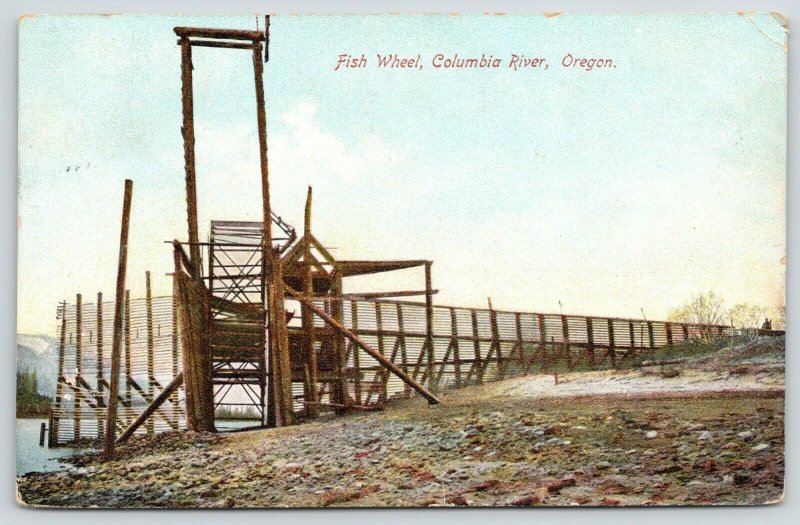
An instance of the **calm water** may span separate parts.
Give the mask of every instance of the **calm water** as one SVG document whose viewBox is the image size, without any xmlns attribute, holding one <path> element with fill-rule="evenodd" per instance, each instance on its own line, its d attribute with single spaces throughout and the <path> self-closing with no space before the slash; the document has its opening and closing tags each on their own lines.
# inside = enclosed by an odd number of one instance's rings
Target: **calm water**
<svg viewBox="0 0 800 525">
<path fill-rule="evenodd" d="M 17 457 L 16 462 L 17 476 L 36 471 L 57 471 L 65 468 L 65 460 L 72 456 L 92 450 L 84 448 L 69 448 L 65 447 L 53 448 L 39 447 L 39 435 L 41 423 L 47 423 L 47 419 L 16 419 L 16 425 Z M 219 432 L 257 425 L 259 421 L 226 420 L 224 421 L 217 421 L 216 425 Z"/>
<path fill-rule="evenodd" d="M 88 449 L 66 448 L 51 448 L 39 446 L 39 435 L 41 423 L 47 423 L 47 419 L 16 419 L 16 447 L 17 453 L 16 466 L 17 476 L 34 471 L 54 471 L 63 469 L 65 464 L 63 459 L 89 450 Z"/>
</svg>

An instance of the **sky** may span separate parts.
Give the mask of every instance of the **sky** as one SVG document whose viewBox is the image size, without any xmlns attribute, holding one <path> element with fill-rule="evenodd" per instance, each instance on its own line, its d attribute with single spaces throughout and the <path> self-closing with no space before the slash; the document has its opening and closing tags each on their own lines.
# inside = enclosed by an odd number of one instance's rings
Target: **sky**
<svg viewBox="0 0 800 525">
<path fill-rule="evenodd" d="M 784 302 L 787 79 L 786 31 L 780 18 L 767 14 L 722 15 L 565 15 L 271 16 L 270 58 L 264 69 L 272 208 L 301 231 L 306 188 L 314 186 L 313 232 L 340 259 L 431 259 L 438 304 L 485 307 L 488 296 L 498 309 L 634 317 L 660 318 L 701 290 L 715 290 L 730 305 L 745 302 L 774 308 Z M 18 333 L 55 334 L 57 303 L 82 293 L 88 302 L 101 290 L 109 300 L 115 287 L 123 182 L 128 177 L 134 183 L 127 284 L 133 297 L 144 296 L 144 272 L 152 270 L 154 295 L 171 294 L 171 249 L 164 241 L 187 238 L 180 91 L 180 53 L 172 27 L 193 26 L 256 29 L 256 15 L 234 17 L 43 16 L 21 19 L 19 30 Z M 199 224 L 204 239 L 211 220 L 261 220 L 261 203 L 252 61 L 248 51 L 195 48 L 194 87 Z M 480 58 L 482 53 L 507 60 L 511 53 L 547 58 L 548 69 L 435 69 L 430 60 L 438 53 Z M 410 270 L 345 284 L 348 291 L 423 288 L 423 272 Z M 421 55 L 422 69 L 392 70 L 375 67 L 376 54 Z M 575 57 L 611 58 L 616 67 L 587 70 L 560 65 L 567 52 Z M 367 56 L 367 67 L 334 71 L 339 53 Z"/>
</svg>

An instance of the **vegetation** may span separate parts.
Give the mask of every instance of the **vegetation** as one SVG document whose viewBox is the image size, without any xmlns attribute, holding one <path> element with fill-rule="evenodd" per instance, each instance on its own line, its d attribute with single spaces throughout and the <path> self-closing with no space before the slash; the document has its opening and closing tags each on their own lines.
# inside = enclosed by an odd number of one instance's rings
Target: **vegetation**
<svg viewBox="0 0 800 525">
<path fill-rule="evenodd" d="M 239 420 L 260 420 L 261 417 L 254 407 L 250 406 L 241 408 L 233 407 L 218 407 L 215 411 L 215 415 L 216 419 Z"/>
<path fill-rule="evenodd" d="M 49 415 L 50 403 L 50 398 L 38 392 L 38 385 L 36 372 L 17 371 L 16 410 L 17 417 L 41 417 Z"/>
</svg>

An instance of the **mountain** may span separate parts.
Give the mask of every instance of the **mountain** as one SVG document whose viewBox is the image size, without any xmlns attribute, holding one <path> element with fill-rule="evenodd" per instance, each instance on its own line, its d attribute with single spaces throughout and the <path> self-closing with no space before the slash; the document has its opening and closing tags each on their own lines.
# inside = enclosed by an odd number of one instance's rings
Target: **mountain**
<svg viewBox="0 0 800 525">
<path fill-rule="evenodd" d="M 37 376 L 39 393 L 52 397 L 55 395 L 58 363 L 58 342 L 56 338 L 44 335 L 37 335 L 17 334 L 17 349 L 16 360 L 17 372 L 31 373 L 36 372 Z"/>
</svg>

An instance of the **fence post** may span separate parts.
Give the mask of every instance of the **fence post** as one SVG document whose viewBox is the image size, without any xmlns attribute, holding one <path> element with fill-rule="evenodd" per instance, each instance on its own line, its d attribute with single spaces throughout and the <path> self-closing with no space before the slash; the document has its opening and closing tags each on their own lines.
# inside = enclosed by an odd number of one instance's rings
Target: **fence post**
<svg viewBox="0 0 800 525">
<path fill-rule="evenodd" d="M 473 338 L 474 354 L 474 362 L 473 366 L 476 374 L 476 381 L 479 385 L 483 383 L 483 368 L 481 351 L 477 318 L 477 312 L 473 309 L 471 312 L 471 318 Z"/>
<path fill-rule="evenodd" d="M 635 355 L 635 346 L 636 348 L 635 339 L 635 333 L 632 321 L 628 321 L 629 326 L 630 348 L 627 354 L 634 355 Z"/>
<path fill-rule="evenodd" d="M 98 291 L 97 298 L 96 320 L 97 334 L 97 341 L 96 345 L 97 355 L 97 362 L 96 383 L 97 393 L 96 400 L 98 419 L 98 423 L 97 427 L 98 431 L 97 438 L 102 442 L 104 434 L 104 427 L 103 410 L 105 403 L 103 396 L 104 387 L 103 382 L 103 377 L 104 361 L 103 356 L 104 346 L 103 323 L 103 294 Z"/>
<path fill-rule="evenodd" d="M 76 298 L 76 373 L 75 386 L 82 389 L 82 295 L 77 293 Z M 74 427 L 73 429 L 74 441 L 77 442 L 81 439 L 81 403 L 83 400 L 83 391 L 76 389 L 74 392 L 75 399 L 74 404 Z"/>
<path fill-rule="evenodd" d="M 132 181 L 126 179 L 122 217 L 116 288 L 115 293 L 115 308 L 112 347 L 109 397 L 106 421 L 104 452 L 107 455 L 113 452 L 115 439 L 117 412 L 117 399 L 119 388 L 120 362 L 120 351 L 122 331 L 123 301 L 127 264 L 127 251 L 130 208 L 132 193 Z"/>
<path fill-rule="evenodd" d="M 654 349 L 655 345 L 654 340 L 654 332 L 653 325 L 652 321 L 647 321 L 648 339 L 650 349 Z"/>
<path fill-rule="evenodd" d="M 607 321 L 608 323 L 608 331 L 609 345 L 608 354 L 610 357 L 613 367 L 616 367 L 616 348 L 615 344 L 614 321 L 610 317 Z"/>
<path fill-rule="evenodd" d="M 586 319 L 587 331 L 587 348 L 590 360 L 590 367 L 594 369 L 595 363 L 594 337 L 593 334 L 593 323 L 591 318 L 587 317 Z"/>
<path fill-rule="evenodd" d="M 354 366 L 356 371 L 355 386 L 354 391 L 356 400 L 356 404 L 361 405 L 362 401 L 362 384 L 360 362 L 360 357 L 359 355 L 360 349 L 357 345 L 353 344 L 353 352 Z M 351 306 L 352 332 L 358 334 L 358 311 L 357 302 L 353 300 L 350 301 Z"/>
<path fill-rule="evenodd" d="M 405 338 L 404 323 L 401 303 L 400 305 L 399 301 L 396 305 L 397 312 L 399 336 L 398 335 L 401 355 L 401 363 L 403 372 L 407 375 L 409 375 L 408 368 L 408 360 L 406 343 Z M 404 388 L 404 393 L 405 397 L 410 396 L 411 390 L 410 386 L 407 383 L 403 382 Z"/>
<path fill-rule="evenodd" d="M 665 323 L 665 328 L 667 340 L 667 346 L 673 346 L 673 342 L 672 325 L 669 321 Z"/>
<path fill-rule="evenodd" d="M 55 447 L 58 443 L 63 390 L 64 380 L 64 358 L 66 342 L 66 300 L 59 305 L 58 311 L 61 318 L 61 325 L 59 341 L 58 368 L 58 376 L 56 388 L 56 394 L 51 415 L 51 420 L 49 428 L 48 448 Z"/>
<path fill-rule="evenodd" d="M 433 332 L 433 315 L 432 292 L 431 261 L 426 261 L 425 264 L 426 307 L 426 336 L 427 358 L 427 373 L 429 384 L 429 389 L 435 396 L 438 390 L 438 387 L 435 375 L 435 354 Z"/>
<path fill-rule="evenodd" d="M 572 369 L 571 348 L 570 343 L 569 332 L 569 328 L 568 321 L 566 315 L 561 314 L 562 334 L 562 342 L 565 354 L 566 355 L 567 367 L 570 371 Z"/>
<path fill-rule="evenodd" d="M 453 360 L 456 388 L 463 386 L 461 366 L 460 346 L 459 341 L 457 317 L 455 308 L 451 307 L 450 309 L 451 321 L 451 335 L 452 339 L 451 342 L 453 354 Z"/>
<path fill-rule="evenodd" d="M 125 308 L 124 329 L 125 351 L 125 397 L 127 405 L 125 407 L 125 421 L 127 425 L 132 423 L 130 409 L 132 405 L 132 376 L 131 372 L 132 364 L 131 331 L 131 309 L 130 290 L 125 290 Z"/>
<path fill-rule="evenodd" d="M 148 384 L 147 388 L 148 398 L 148 403 L 151 403 L 155 398 L 155 381 L 154 348 L 153 318 L 152 305 L 152 297 L 150 271 L 145 271 L 146 285 L 146 319 L 147 341 L 147 364 Z M 149 433 L 154 433 L 154 422 L 153 418 L 148 418 L 146 425 L 146 431 Z"/>
<path fill-rule="evenodd" d="M 539 332 L 540 340 L 539 344 L 540 348 L 540 363 L 541 361 L 540 370 L 546 370 L 548 362 L 546 354 L 547 354 L 546 347 L 547 340 L 545 323 L 544 322 L 544 315 L 540 313 L 537 316 L 537 320 Z"/>
</svg>

